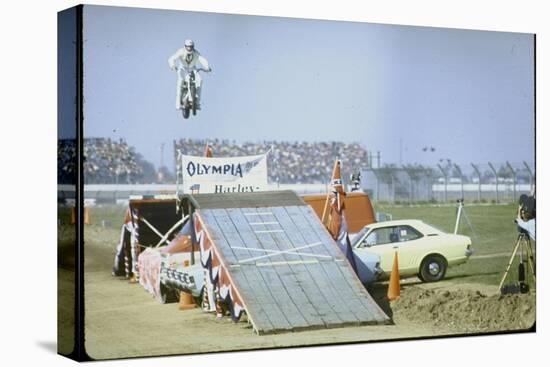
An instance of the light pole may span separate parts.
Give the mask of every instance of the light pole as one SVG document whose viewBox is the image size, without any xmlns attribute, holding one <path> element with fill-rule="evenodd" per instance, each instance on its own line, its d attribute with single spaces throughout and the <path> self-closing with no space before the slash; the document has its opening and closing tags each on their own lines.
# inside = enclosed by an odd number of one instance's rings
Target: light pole
<svg viewBox="0 0 550 367">
<path fill-rule="evenodd" d="M 164 142 L 160 144 L 160 162 L 159 171 L 164 165 L 164 150 L 165 144 Z"/>
<path fill-rule="evenodd" d="M 498 178 L 498 174 L 494 167 L 491 163 L 492 162 L 488 162 L 488 164 L 495 177 L 496 189 L 495 191 L 496 195 L 496 203 L 500 202 L 499 201 L 499 192 L 498 188 L 499 188 Z"/>
</svg>

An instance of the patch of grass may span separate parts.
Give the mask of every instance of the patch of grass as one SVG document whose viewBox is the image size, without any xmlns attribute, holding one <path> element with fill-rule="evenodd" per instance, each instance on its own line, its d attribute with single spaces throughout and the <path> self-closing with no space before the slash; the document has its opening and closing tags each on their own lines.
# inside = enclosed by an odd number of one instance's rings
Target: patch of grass
<svg viewBox="0 0 550 367">
<path fill-rule="evenodd" d="M 123 224 L 127 207 L 120 205 L 102 205 L 98 206 L 90 207 L 89 211 L 90 219 L 90 224 L 84 226 L 84 231 L 85 243 L 91 243 L 96 245 L 107 246 L 113 248 L 113 252 L 119 241 L 121 227 Z M 106 227 L 103 226 L 102 221 L 105 221 Z"/>
<path fill-rule="evenodd" d="M 462 265 L 450 268 L 447 273 L 445 279 L 457 279 L 455 280 L 466 279 L 471 283 L 478 283 L 490 285 L 498 285 L 500 282 L 503 276 L 510 258 L 509 256 L 499 256 L 497 257 L 476 259 L 475 257 L 471 259 L 466 263 Z M 505 284 L 516 283 L 518 280 L 518 267 L 519 261 L 517 257 L 513 263 L 505 280 Z M 530 269 L 526 269 L 526 279 L 532 288 L 534 288 L 534 283 L 530 273 Z"/>
<path fill-rule="evenodd" d="M 472 225 L 473 233 L 463 216 L 457 233 L 471 237 L 474 251 L 473 257 L 465 264 L 450 268 L 447 273 L 446 278 L 490 285 L 498 285 L 503 275 L 517 240 L 518 234 L 514 220 L 517 209 L 517 205 L 465 205 L 465 212 Z M 452 205 L 446 206 L 435 206 L 429 205 L 409 207 L 384 205 L 377 205 L 374 210 L 392 214 L 393 219 L 419 219 L 451 234 L 454 230 L 456 215 L 456 207 Z M 518 259 L 514 259 L 506 284 L 517 280 Z M 495 257 L 487 256 L 476 259 L 476 255 L 496 255 Z"/>
<path fill-rule="evenodd" d="M 102 219 L 111 223 L 111 227 L 119 229 L 122 226 L 127 207 L 122 205 L 102 205 L 100 206 L 95 206 L 90 208 L 90 220 L 92 225 L 101 225 Z"/>
<path fill-rule="evenodd" d="M 477 259 L 475 257 L 471 259 L 466 263 L 461 265 L 449 268 L 446 275 L 445 279 L 458 281 L 467 279 L 468 282 L 475 283 L 480 283 L 490 285 L 498 285 L 504 273 L 509 258 L 505 256 L 500 257 Z M 512 276 L 516 277 L 515 273 L 510 275 L 510 281 Z"/>
</svg>

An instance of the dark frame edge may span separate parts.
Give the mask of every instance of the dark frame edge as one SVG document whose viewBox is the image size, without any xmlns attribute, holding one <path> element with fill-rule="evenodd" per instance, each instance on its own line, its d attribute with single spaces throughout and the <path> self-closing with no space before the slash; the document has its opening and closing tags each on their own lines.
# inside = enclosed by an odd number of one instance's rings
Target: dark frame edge
<svg viewBox="0 0 550 367">
<path fill-rule="evenodd" d="M 81 4 L 76 6 L 76 86 L 76 127 L 77 149 L 77 177 L 76 200 L 77 209 L 76 234 L 76 259 L 75 264 L 76 268 L 75 297 L 75 342 L 74 359 L 80 361 L 87 361 L 92 360 L 86 352 L 85 343 L 85 305 L 84 276 L 84 172 L 83 168 L 84 158 L 84 137 L 83 126 L 84 118 L 83 59 L 83 11 L 84 5 Z"/>
<path fill-rule="evenodd" d="M 75 259 L 74 292 L 74 343 L 72 352 L 68 354 L 61 353 L 58 349 L 57 354 L 76 361 L 89 361 L 94 360 L 86 353 L 85 342 L 85 312 L 84 301 L 85 297 L 84 288 L 84 177 L 83 167 L 84 159 L 83 106 L 84 101 L 83 94 L 83 11 L 84 5 L 80 4 L 79 5 L 59 11 L 57 15 L 70 11 L 75 11 L 74 21 L 76 26 L 74 63 L 75 61 L 75 105 L 76 109 L 74 117 L 74 122 L 76 129 L 76 162 L 75 160 L 76 170 L 74 179 L 75 185 L 75 236 L 74 249 Z M 58 85 L 58 93 L 62 93 L 59 89 Z"/>
</svg>

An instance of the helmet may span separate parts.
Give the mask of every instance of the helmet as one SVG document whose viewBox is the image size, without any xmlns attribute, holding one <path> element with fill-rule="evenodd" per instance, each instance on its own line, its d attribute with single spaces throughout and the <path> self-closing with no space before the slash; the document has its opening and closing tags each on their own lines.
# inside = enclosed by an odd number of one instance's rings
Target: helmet
<svg viewBox="0 0 550 367">
<path fill-rule="evenodd" d="M 185 48 L 189 51 L 193 51 L 194 49 L 194 44 L 193 40 L 189 39 L 186 39 L 184 43 Z"/>
</svg>

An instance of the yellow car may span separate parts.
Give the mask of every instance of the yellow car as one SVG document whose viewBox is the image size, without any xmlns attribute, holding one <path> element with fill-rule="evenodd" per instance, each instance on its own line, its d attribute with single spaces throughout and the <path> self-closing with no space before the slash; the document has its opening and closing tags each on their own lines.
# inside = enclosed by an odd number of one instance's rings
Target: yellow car
<svg viewBox="0 0 550 367">
<path fill-rule="evenodd" d="M 380 267 L 382 271 L 377 280 L 388 279 L 391 273 L 395 251 L 398 251 L 399 272 L 401 277 L 418 276 L 423 282 L 431 282 L 438 281 L 444 278 L 447 268 L 454 265 L 465 263 L 473 252 L 471 248 L 472 243 L 469 237 L 462 235 L 448 234 L 419 220 L 396 220 L 369 224 L 353 237 L 352 244 L 355 253 L 359 258 L 368 254 L 377 254 L 380 258 Z"/>
</svg>

